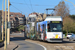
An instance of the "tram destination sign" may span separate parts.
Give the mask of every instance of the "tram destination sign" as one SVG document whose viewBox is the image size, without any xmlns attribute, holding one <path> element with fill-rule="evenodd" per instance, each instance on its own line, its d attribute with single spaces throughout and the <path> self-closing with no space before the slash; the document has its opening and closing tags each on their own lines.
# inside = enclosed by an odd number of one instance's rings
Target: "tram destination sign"
<svg viewBox="0 0 75 50">
<path fill-rule="evenodd" d="M 51 23 L 62 23 L 59 21 L 51 21 Z"/>
</svg>

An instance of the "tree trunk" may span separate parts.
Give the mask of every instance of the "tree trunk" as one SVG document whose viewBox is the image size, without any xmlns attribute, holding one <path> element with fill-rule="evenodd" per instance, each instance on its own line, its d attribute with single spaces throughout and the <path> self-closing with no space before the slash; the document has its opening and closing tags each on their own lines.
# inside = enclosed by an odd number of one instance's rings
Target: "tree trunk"
<svg viewBox="0 0 75 50">
<path fill-rule="evenodd" d="M 66 37 L 68 33 L 68 30 L 66 30 Z"/>
</svg>

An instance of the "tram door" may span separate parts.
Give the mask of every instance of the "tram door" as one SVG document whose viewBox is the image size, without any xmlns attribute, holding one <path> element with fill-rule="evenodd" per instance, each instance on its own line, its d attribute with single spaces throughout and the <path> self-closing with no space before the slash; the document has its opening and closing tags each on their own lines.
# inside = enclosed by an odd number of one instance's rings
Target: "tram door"
<svg viewBox="0 0 75 50">
<path fill-rule="evenodd" d="M 45 40 L 46 32 L 46 24 L 43 24 L 43 40 Z"/>
<path fill-rule="evenodd" d="M 38 25 L 38 39 L 42 38 L 41 37 L 41 36 L 40 33 L 41 35 L 40 29 L 40 25 Z"/>
</svg>

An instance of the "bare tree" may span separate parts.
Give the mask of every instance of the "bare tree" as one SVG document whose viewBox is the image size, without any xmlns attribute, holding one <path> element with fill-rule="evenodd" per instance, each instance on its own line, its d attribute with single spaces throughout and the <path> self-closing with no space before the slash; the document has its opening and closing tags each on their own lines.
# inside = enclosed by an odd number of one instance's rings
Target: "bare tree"
<svg viewBox="0 0 75 50">
<path fill-rule="evenodd" d="M 45 20 L 46 16 L 47 18 L 46 14 L 43 14 L 43 20 Z"/>
<path fill-rule="evenodd" d="M 69 16 L 69 10 L 68 5 L 66 5 L 64 1 L 62 1 L 56 6 L 55 7 L 54 15 L 58 16 L 62 16 L 63 18 Z"/>
</svg>

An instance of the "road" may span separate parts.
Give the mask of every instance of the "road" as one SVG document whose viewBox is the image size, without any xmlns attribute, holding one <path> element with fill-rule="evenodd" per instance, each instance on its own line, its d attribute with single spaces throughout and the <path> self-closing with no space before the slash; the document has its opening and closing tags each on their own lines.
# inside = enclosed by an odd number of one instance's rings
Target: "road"
<svg viewBox="0 0 75 50">
<path fill-rule="evenodd" d="M 18 37 L 20 38 L 16 37 L 11 37 L 11 41 L 13 41 L 13 42 L 18 44 L 20 46 L 15 50 L 43 50 L 45 49 L 41 46 L 33 43 L 28 42 L 23 39 L 23 37 Z M 21 34 L 12 34 L 12 36 L 17 35 L 18 36 L 19 35 L 24 36 Z"/>
<path fill-rule="evenodd" d="M 40 44 L 47 48 L 47 50 L 75 50 L 75 41 L 70 42 L 69 39 L 64 39 L 63 42 L 59 43 L 53 43 L 40 41 L 36 41 L 28 39 L 24 40 L 27 41 L 35 43 Z M 17 38 L 19 38 L 20 37 L 20 38 L 24 39 L 21 37 L 19 35 L 21 34 L 19 34 L 11 34 L 15 37 Z M 27 44 L 30 46 L 31 45 L 32 47 L 31 43 Z M 21 36 L 23 36 L 23 35 L 22 33 Z M 16 36 L 18 35 L 19 36 L 19 37 L 18 37 Z M 26 42 L 22 43 L 25 44 L 25 43 Z M 34 49 L 34 44 L 33 47 Z M 38 50 L 40 50 L 39 48 Z M 12 36 L 11 35 L 11 37 L 12 37 Z M 21 41 L 20 40 L 20 42 L 21 42 Z M 23 47 L 23 46 L 22 45 L 22 47 Z"/>
<path fill-rule="evenodd" d="M 60 42 L 56 43 L 53 43 L 40 41 L 36 41 L 28 39 L 25 41 L 29 41 L 40 44 L 46 47 L 47 49 L 48 50 L 75 50 L 75 41 L 69 42 L 69 40 L 68 39 L 64 39 L 64 41 L 59 43 Z"/>
</svg>

